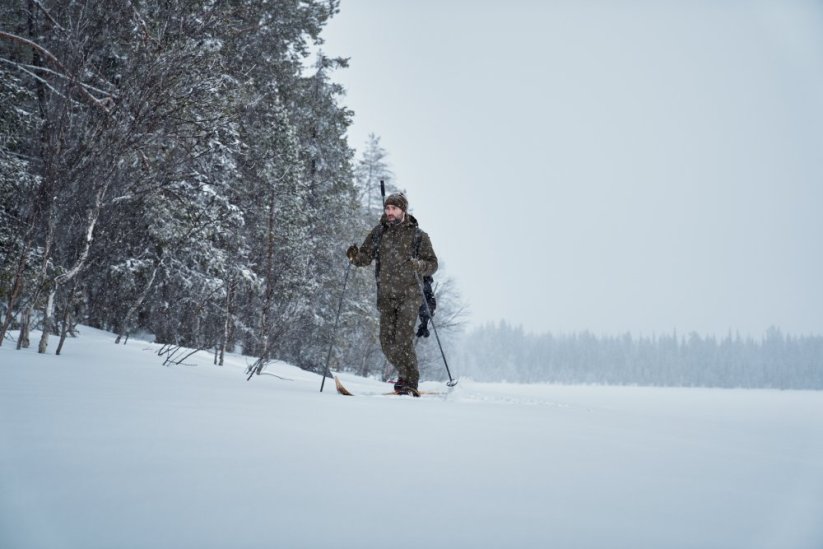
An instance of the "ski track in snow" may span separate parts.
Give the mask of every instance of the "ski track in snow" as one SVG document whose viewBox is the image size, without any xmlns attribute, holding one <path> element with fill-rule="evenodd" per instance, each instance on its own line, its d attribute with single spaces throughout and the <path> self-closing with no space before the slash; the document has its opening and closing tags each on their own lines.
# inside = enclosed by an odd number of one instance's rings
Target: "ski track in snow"
<svg viewBox="0 0 823 549">
<path fill-rule="evenodd" d="M 382 395 L 391 385 L 342 373 L 339 378 L 356 397 L 337 396 L 331 379 L 320 394 L 320 377 L 277 361 L 247 382 L 243 372 L 252 359 L 231 355 L 224 367 L 215 367 L 208 352 L 197 353 L 178 366 L 163 366 L 157 345 L 133 339 L 125 346 L 114 346 L 112 334 L 81 326 L 81 337 L 67 341 L 62 357 L 38 354 L 35 349 L 15 351 L 11 342 L 0 348 L 0 548 L 95 548 L 414 547 L 622 547 L 823 548 L 823 392 L 538 385 L 474 382 L 465 378 L 451 391 L 443 383 L 425 382 L 420 388 L 445 393 L 417 398 Z"/>
</svg>

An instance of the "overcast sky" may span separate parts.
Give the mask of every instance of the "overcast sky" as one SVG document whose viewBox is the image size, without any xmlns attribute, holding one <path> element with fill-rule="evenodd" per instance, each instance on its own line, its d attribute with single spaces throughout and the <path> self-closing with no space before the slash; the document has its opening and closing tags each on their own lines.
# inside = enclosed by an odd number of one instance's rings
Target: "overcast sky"
<svg viewBox="0 0 823 549">
<path fill-rule="evenodd" d="M 819 2 L 632 2 L 622 1 L 342 0 L 341 11 L 324 30 L 326 55 L 351 57 L 350 68 L 334 74 L 347 91 L 344 103 L 356 113 L 349 141 L 361 151 L 371 131 L 380 136 L 399 187 L 406 189 L 413 212 L 430 235 L 446 276 L 454 277 L 471 311 L 472 325 L 503 319 L 532 331 L 652 334 L 671 331 L 725 334 L 729 330 L 760 337 L 771 324 L 795 334 L 823 333 L 823 8 Z"/>
</svg>

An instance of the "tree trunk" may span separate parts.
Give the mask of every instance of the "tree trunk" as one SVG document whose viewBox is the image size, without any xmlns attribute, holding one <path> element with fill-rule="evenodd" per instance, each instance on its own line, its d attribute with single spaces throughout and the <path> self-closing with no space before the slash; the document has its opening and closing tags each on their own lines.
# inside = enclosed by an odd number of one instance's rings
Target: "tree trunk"
<svg viewBox="0 0 823 549">
<path fill-rule="evenodd" d="M 57 289 L 54 285 L 49 292 L 46 305 L 44 309 L 44 314 L 42 324 L 42 329 L 41 336 L 38 348 L 38 353 L 42 354 L 45 353 L 47 348 L 49 335 L 51 331 L 51 326 L 54 308 L 54 302 Z"/>
<path fill-rule="evenodd" d="M 136 312 L 146 299 L 156 277 L 156 274 L 163 259 L 156 260 L 150 277 L 144 289 L 136 301 L 129 308 L 123 320 L 121 329 L 116 339 L 115 344 L 119 344 L 122 338 L 125 336 L 124 346 L 128 339 L 128 334 L 130 329 L 131 319 Z"/>
<path fill-rule="evenodd" d="M 228 326 L 228 330 L 227 334 L 225 351 L 230 353 L 235 351 L 236 347 L 235 334 L 236 328 L 234 323 L 230 322 Z"/>
<path fill-rule="evenodd" d="M 227 285 L 226 296 L 226 302 L 224 320 L 222 339 L 219 349 L 219 365 L 224 366 L 224 355 L 228 340 L 229 334 L 230 314 L 231 298 L 234 285 L 234 281 Z"/>
<path fill-rule="evenodd" d="M 18 350 L 22 348 L 28 348 L 30 344 L 30 325 L 34 309 L 42 291 L 48 275 L 48 270 L 54 239 L 55 221 L 50 209 L 49 211 L 46 238 L 43 248 L 42 264 L 34 286 L 34 291 L 30 302 L 25 309 L 22 320 L 20 335 L 17 346 Z"/>
<path fill-rule="evenodd" d="M 25 308 L 21 318 L 20 334 L 17 343 L 17 350 L 30 347 L 29 330 L 30 319 L 32 314 L 32 306 L 30 305 Z"/>
<path fill-rule="evenodd" d="M 368 369 L 369 371 L 368 363 L 369 355 L 364 353 L 362 356 L 361 365 L 359 369 L 358 375 L 362 377 L 368 377 Z"/>
<path fill-rule="evenodd" d="M 56 355 L 60 355 L 68 332 L 71 320 L 71 316 L 68 307 L 67 308 L 62 322 L 62 326 L 59 343 L 55 353 Z"/>
<path fill-rule="evenodd" d="M 71 323 L 71 311 L 77 285 L 76 279 L 66 297 L 65 306 L 63 313 L 61 330 L 59 343 L 55 353 L 56 355 L 60 355 L 68 332 L 69 332 Z"/>
<path fill-rule="evenodd" d="M 194 311 L 194 317 L 192 321 L 192 336 L 193 338 L 190 344 L 191 348 L 200 349 L 204 347 L 202 343 L 204 338 L 201 335 L 201 327 L 202 323 L 201 310 L 199 307 L 198 309 Z"/>
<path fill-rule="evenodd" d="M 26 335 L 24 347 L 28 349 L 29 343 L 29 327 L 33 314 L 34 309 L 42 291 L 46 288 L 46 283 L 51 256 L 51 252 L 54 244 L 55 224 L 53 209 L 50 204 L 47 225 L 48 228 L 44 248 L 42 265 L 36 282 L 34 294 L 31 299 L 31 304 L 27 307 L 26 316 Z M 56 285 L 52 282 L 48 301 L 46 305 L 46 311 L 44 317 L 43 334 L 38 348 L 42 348 L 47 345 L 48 337 L 48 327 L 49 313 L 48 309 L 53 305 L 54 292 L 56 291 Z M 21 327 L 21 340 L 23 331 Z M 18 342 L 18 349 L 21 347 Z M 45 351 L 38 351 L 42 353 Z"/>
<path fill-rule="evenodd" d="M 261 323 L 260 327 L 262 348 L 259 356 L 264 359 L 268 358 L 270 342 L 270 337 L 272 329 L 271 322 L 271 317 L 274 294 L 274 231 L 275 221 L 274 217 L 275 203 L 274 191 L 272 190 L 269 196 L 269 200 L 267 228 L 266 272 L 265 270 L 266 282 L 265 296 L 261 318 Z"/>
<path fill-rule="evenodd" d="M 99 188 L 95 198 L 95 202 L 87 217 L 86 236 L 83 249 L 74 264 L 69 270 L 58 276 L 52 281 L 51 288 L 45 311 L 43 329 L 38 351 L 40 353 L 45 353 L 48 343 L 50 323 L 52 313 L 55 294 L 60 286 L 73 279 L 81 270 L 85 266 L 93 239 L 93 232 L 101 209 L 103 198 L 107 190 L 108 184 L 104 184 Z"/>
<path fill-rule="evenodd" d="M 8 309 L 3 323 L 0 327 L 0 347 L 4 340 L 6 333 L 10 326 L 14 315 L 14 307 L 23 290 L 23 275 L 27 262 L 27 258 L 29 247 L 28 241 L 21 252 L 16 271 L 14 280 L 8 301 Z"/>
</svg>

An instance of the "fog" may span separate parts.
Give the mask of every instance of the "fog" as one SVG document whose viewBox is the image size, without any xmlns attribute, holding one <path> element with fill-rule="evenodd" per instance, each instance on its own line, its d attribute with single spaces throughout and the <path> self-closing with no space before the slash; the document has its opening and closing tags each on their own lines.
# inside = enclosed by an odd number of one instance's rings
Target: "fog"
<svg viewBox="0 0 823 549">
<path fill-rule="evenodd" d="M 349 142 L 362 147 L 371 131 L 380 136 L 399 187 L 406 189 L 413 212 L 432 239 L 446 275 L 454 277 L 469 308 L 473 325 L 504 319 L 533 332 L 658 333 L 675 331 L 725 334 L 730 330 L 759 336 L 771 325 L 796 334 L 823 333 L 823 261 L 821 254 L 823 183 L 823 10 L 817 2 L 691 2 L 567 2 L 383 1 L 343 0 L 341 10 L 324 31 L 326 55 L 351 57 L 350 67 L 333 75 L 348 90 L 344 101 L 355 113 Z"/>
</svg>

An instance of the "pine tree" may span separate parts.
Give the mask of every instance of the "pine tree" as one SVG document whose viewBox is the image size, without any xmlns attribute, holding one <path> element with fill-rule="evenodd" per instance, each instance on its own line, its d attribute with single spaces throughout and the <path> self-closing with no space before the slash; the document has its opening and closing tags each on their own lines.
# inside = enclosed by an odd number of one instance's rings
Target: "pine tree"
<svg viewBox="0 0 823 549">
<path fill-rule="evenodd" d="M 369 137 L 355 168 L 355 176 L 358 189 L 359 200 L 364 207 L 367 216 L 378 218 L 382 215 L 383 208 L 380 184 L 382 180 L 385 184 L 386 192 L 390 194 L 398 190 L 394 182 L 394 175 L 389 166 L 387 158 L 389 153 L 380 145 L 380 138 L 372 132 Z"/>
</svg>

